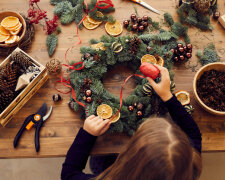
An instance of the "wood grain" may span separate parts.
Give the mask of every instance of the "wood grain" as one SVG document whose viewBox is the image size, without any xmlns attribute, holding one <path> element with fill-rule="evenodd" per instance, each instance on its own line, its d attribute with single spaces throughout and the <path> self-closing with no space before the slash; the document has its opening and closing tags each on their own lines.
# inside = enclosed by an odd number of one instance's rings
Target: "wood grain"
<svg viewBox="0 0 225 180">
<path fill-rule="evenodd" d="M 52 95 L 57 92 L 54 88 L 55 76 L 51 75 L 48 81 L 26 104 L 11 122 L 4 128 L 0 127 L 0 158 L 35 157 L 43 157 L 64 156 L 73 141 L 76 134 L 83 123 L 79 118 L 79 114 L 71 111 L 68 106 L 70 95 L 62 95 L 63 100 L 59 103 L 52 102 Z M 198 105 L 193 96 L 192 83 L 195 73 L 188 69 L 182 65 L 174 67 L 176 87 L 176 90 L 185 90 L 190 92 L 193 104 L 196 110 L 194 116 L 194 118 L 201 129 L 203 141 L 203 151 L 207 152 L 216 151 L 225 151 L 225 117 L 221 117 L 212 115 L 205 111 Z M 40 133 L 40 142 L 41 146 L 39 154 L 35 152 L 34 143 L 34 129 L 24 133 L 16 150 L 13 147 L 13 140 L 17 132 L 21 126 L 25 118 L 36 111 L 44 101 L 50 106 L 53 105 L 53 113 L 50 118 L 46 122 Z M 190 28 L 189 32 L 195 51 L 202 48 L 211 42 L 215 43 L 217 49 L 222 61 L 225 62 L 223 56 L 225 52 L 225 31 L 220 24 L 212 20 L 214 32 L 200 32 L 195 28 Z M 112 135 L 106 135 L 99 137 L 92 151 L 93 154 L 99 154 L 116 153 L 120 152 L 129 139 L 126 135 L 120 134 L 114 134 Z M 147 15 L 151 16 L 155 20 L 160 21 L 164 17 L 155 14 L 140 6 L 126 0 L 114 0 L 116 11 L 112 14 L 121 22 L 129 18 L 130 14 L 134 12 L 134 7 L 136 7 L 140 16 Z M 27 53 L 40 62 L 45 65 L 50 59 L 48 56 L 45 43 L 46 35 L 41 26 L 35 25 L 36 35 L 31 47 Z M 78 40 L 74 23 L 67 26 L 62 26 L 62 32 L 59 36 L 59 43 L 54 57 L 64 62 L 64 56 L 66 49 L 75 44 Z M 120 86 L 125 78 L 133 72 L 124 67 L 114 68 L 107 73 L 104 78 L 104 86 L 115 95 L 119 96 Z M 79 32 L 83 44 L 74 46 L 68 54 L 68 60 L 80 60 L 79 47 L 86 46 L 91 38 L 99 38 L 105 34 L 104 25 L 101 25 L 97 30 L 88 30 L 84 29 Z M 28 0 L 13 0 L 9 1 L 0 1 L 0 6 L 2 11 L 10 10 L 25 13 L 28 8 Z M 175 1 L 171 0 L 159 0 L 161 1 L 144 0 L 148 3 L 162 12 L 169 12 L 176 17 Z M 40 5 L 42 8 L 48 11 L 48 15 L 52 18 L 52 10 L 54 7 L 49 4 L 49 0 L 41 0 Z M 125 88 L 125 97 L 132 92 L 135 86 L 134 82 L 130 81 Z M 221 14 L 225 14 L 224 4 L 223 0 L 219 0 L 219 9 Z M 195 64 L 198 59 L 194 56 L 191 60 L 191 64 Z M 125 29 L 123 35 L 128 34 Z M 0 57 L 2 61 L 6 57 Z M 67 89 L 59 87 L 63 90 Z"/>
</svg>

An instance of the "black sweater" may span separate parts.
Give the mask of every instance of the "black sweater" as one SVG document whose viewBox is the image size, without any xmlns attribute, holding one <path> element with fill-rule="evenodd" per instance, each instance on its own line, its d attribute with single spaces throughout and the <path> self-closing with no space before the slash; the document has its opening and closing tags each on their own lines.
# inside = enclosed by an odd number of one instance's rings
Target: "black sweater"
<svg viewBox="0 0 225 180">
<path fill-rule="evenodd" d="M 62 180 L 82 180 L 89 179 L 96 176 L 89 174 L 84 174 L 82 171 L 85 167 L 92 148 L 95 143 L 97 137 L 90 134 L 81 128 L 80 129 L 76 137 L 67 154 L 65 162 L 64 161 L 61 176 Z M 186 133 L 189 138 L 191 143 L 196 150 L 201 153 L 201 134 L 199 129 L 197 125 L 191 116 L 189 115 L 174 95 L 171 99 L 166 102 L 165 103 L 174 122 Z"/>
</svg>

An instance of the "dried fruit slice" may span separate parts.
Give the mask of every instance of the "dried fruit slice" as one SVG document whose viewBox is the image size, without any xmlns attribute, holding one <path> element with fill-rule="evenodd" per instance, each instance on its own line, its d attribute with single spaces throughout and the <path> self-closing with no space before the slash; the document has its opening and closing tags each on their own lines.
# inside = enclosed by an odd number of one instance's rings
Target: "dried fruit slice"
<svg viewBox="0 0 225 180">
<path fill-rule="evenodd" d="M 164 65 L 164 61 L 162 57 L 159 56 L 156 58 L 157 62 L 156 64 L 163 67 Z"/>
<path fill-rule="evenodd" d="M 113 112 L 111 107 L 110 106 L 106 104 L 102 104 L 101 106 L 100 104 L 97 108 L 97 114 L 100 118 L 105 119 L 107 119 L 111 117 Z"/>
<path fill-rule="evenodd" d="M 106 49 L 106 47 L 105 47 L 103 42 L 100 42 L 96 44 L 92 44 L 91 47 L 96 50 L 99 49 L 103 50 L 104 52 Z"/>
<path fill-rule="evenodd" d="M 116 111 L 115 111 L 115 114 L 112 115 L 112 117 L 110 118 L 111 123 L 114 123 L 117 122 L 120 119 L 120 112 L 116 115 L 117 111 L 119 110 L 115 109 Z M 116 115 L 116 116 L 115 115 Z M 115 117 L 114 117 L 115 116 Z"/>
<path fill-rule="evenodd" d="M 99 25 L 100 24 L 94 24 L 89 22 L 87 17 L 86 19 L 85 17 L 85 20 L 83 22 L 84 27 L 90 30 L 97 28 Z"/>
<path fill-rule="evenodd" d="M 102 22 L 103 21 L 99 21 L 94 19 L 89 16 L 87 16 L 88 21 L 93 24 L 100 25 Z M 96 16 L 101 18 L 105 16 L 104 15 L 102 12 L 98 11 L 96 12 Z"/>
<path fill-rule="evenodd" d="M 19 22 L 19 19 L 17 17 L 11 16 L 7 16 L 9 17 L 4 18 L 1 23 L 1 26 L 5 27 L 3 28 L 8 28 L 16 26 Z"/>
<path fill-rule="evenodd" d="M 15 35 L 19 34 L 19 33 L 22 28 L 22 27 L 21 25 L 18 29 L 11 31 L 10 30 L 10 34 Z"/>
<path fill-rule="evenodd" d="M 148 62 L 154 64 L 158 63 L 157 62 L 156 58 L 152 55 L 148 54 L 144 55 L 141 59 L 141 63 Z"/>
<path fill-rule="evenodd" d="M 108 34 L 113 36 L 117 36 L 122 33 L 123 29 L 123 28 L 122 24 L 118 21 L 114 21 L 116 22 L 114 23 L 107 22 L 105 25 L 105 29 Z"/>
<path fill-rule="evenodd" d="M 9 28 L 5 28 L 10 31 L 15 31 L 19 29 L 21 29 L 22 25 L 23 24 L 19 22 L 19 24 L 17 26 Z"/>
<path fill-rule="evenodd" d="M 7 44 L 11 44 L 15 42 L 16 42 L 17 38 L 17 36 L 15 35 L 11 35 L 13 36 L 9 36 L 11 37 L 4 42 Z"/>
<path fill-rule="evenodd" d="M 0 34 L 0 43 L 1 43 L 7 40 L 7 38 L 8 40 L 10 36 L 8 35 L 4 35 Z"/>
<path fill-rule="evenodd" d="M 10 35 L 10 32 L 7 30 L 2 26 L 0 26 L 0 34 L 7 36 Z"/>
<path fill-rule="evenodd" d="M 182 91 L 184 90 L 180 91 L 179 91 L 175 93 L 176 98 L 177 96 L 178 101 L 180 101 L 183 106 L 190 104 L 190 94 L 186 91 Z"/>
</svg>

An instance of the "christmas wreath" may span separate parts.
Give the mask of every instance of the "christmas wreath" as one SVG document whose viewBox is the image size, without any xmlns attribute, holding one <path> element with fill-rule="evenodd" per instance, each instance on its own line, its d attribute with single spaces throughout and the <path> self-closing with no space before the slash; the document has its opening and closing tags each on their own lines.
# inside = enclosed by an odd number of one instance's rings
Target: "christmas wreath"
<svg viewBox="0 0 225 180">
<path fill-rule="evenodd" d="M 165 20 L 172 26 L 170 31 L 168 31 L 161 29 L 156 33 L 150 33 L 137 36 L 124 36 L 118 37 L 106 36 L 102 36 L 100 40 L 91 39 L 89 47 L 85 46 L 80 48 L 81 55 L 81 61 L 77 63 L 71 61 L 69 68 L 69 75 L 67 81 L 66 79 L 59 81 L 67 84 L 66 86 L 72 88 L 72 92 L 71 101 L 68 105 L 75 111 L 81 110 L 80 114 L 83 119 L 88 115 L 94 114 L 102 117 L 103 119 L 110 118 L 113 123 L 112 123 L 108 132 L 124 132 L 132 136 L 140 124 L 153 114 L 164 115 L 167 111 L 163 102 L 150 85 L 146 79 L 140 77 L 141 73 L 139 69 L 141 63 L 146 62 L 154 63 L 166 67 L 169 71 L 171 79 L 171 91 L 173 92 L 175 88 L 175 84 L 173 81 L 173 74 L 171 70 L 174 63 L 182 62 L 190 58 L 192 49 L 191 44 L 184 46 L 184 43 L 178 42 L 178 38 L 187 36 L 187 31 L 184 31 L 184 27 L 180 24 L 177 25 L 169 14 L 165 14 Z M 103 83 L 103 77 L 109 68 L 116 65 L 124 65 L 132 69 L 136 73 L 135 79 L 137 85 L 133 93 L 129 95 L 126 99 L 118 98 L 105 89 Z M 158 83 L 160 80 L 160 76 L 154 80 Z"/>
<path fill-rule="evenodd" d="M 133 37 L 129 36 L 117 37 L 103 36 L 100 41 L 95 40 L 91 40 L 91 47 L 81 47 L 80 51 L 83 54 L 81 59 L 84 64 L 83 70 L 71 70 L 69 77 L 70 79 L 71 85 L 76 95 L 76 102 L 72 99 L 71 104 L 75 111 L 79 110 L 81 106 L 82 110 L 81 115 L 84 119 L 86 110 L 90 114 L 96 114 L 98 108 L 104 115 L 104 107 L 106 111 L 105 117 L 109 118 L 115 115 L 120 106 L 120 100 L 105 89 L 102 82 L 103 76 L 107 71 L 109 67 L 122 64 L 126 65 L 135 71 L 135 74 L 140 74 L 139 67 L 141 64 L 141 59 L 144 55 L 149 54 L 154 56 L 158 59 L 162 58 L 164 61 L 164 67 L 168 68 L 172 81 L 173 77 L 171 70 L 173 63 L 173 53 L 170 51 L 177 46 L 176 38 L 174 38 L 171 32 L 161 30 L 158 35 L 147 34 Z M 125 132 L 132 135 L 140 124 L 148 117 L 155 113 L 160 114 L 166 113 L 166 109 L 160 99 L 153 90 L 147 80 L 136 76 L 136 81 L 137 85 L 133 93 L 123 100 L 122 107 L 118 116 L 113 118 L 116 122 L 111 125 L 109 132 Z M 171 85 L 171 90 L 173 91 L 176 85 L 172 82 Z M 80 105 L 80 103 L 85 104 L 86 109 Z M 160 82 L 160 77 L 155 80 Z"/>
</svg>

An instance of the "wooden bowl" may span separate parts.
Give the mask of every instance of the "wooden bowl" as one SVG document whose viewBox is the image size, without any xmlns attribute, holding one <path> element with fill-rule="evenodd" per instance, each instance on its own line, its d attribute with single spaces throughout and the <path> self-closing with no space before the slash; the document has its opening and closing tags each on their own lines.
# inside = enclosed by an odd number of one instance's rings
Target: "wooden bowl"
<svg viewBox="0 0 225 180">
<path fill-rule="evenodd" d="M 20 36 L 19 40 L 17 42 L 9 44 L 4 44 L 0 43 L 0 47 L 5 47 L 3 48 L 11 47 L 16 45 L 24 38 L 26 31 L 26 22 L 25 20 L 19 13 L 11 11 L 3 11 L 5 12 L 0 12 L 0 23 L 5 17 L 10 16 L 14 16 L 18 18 L 22 24 L 22 28 L 19 33 L 18 36 Z"/>
<path fill-rule="evenodd" d="M 225 115 L 225 111 L 218 111 L 213 109 L 209 107 L 205 104 L 204 104 L 200 98 L 197 93 L 197 81 L 202 75 L 205 71 L 208 71 L 213 69 L 221 71 L 224 71 L 225 73 L 225 63 L 219 62 L 215 62 L 217 63 L 211 63 L 202 67 L 196 74 L 193 81 L 193 85 L 194 95 L 198 103 L 207 111 L 215 115 Z"/>
</svg>

